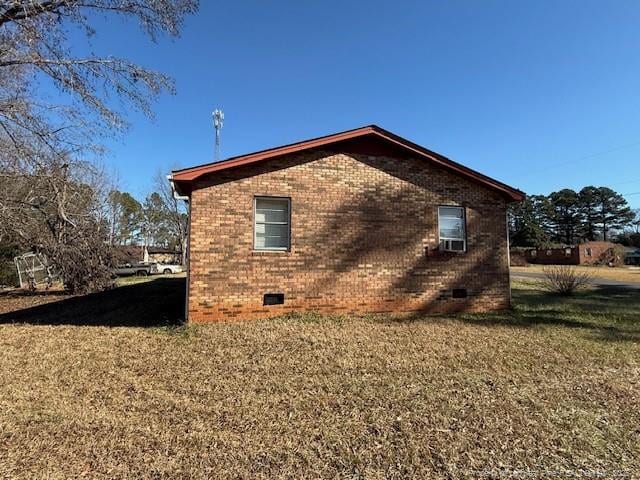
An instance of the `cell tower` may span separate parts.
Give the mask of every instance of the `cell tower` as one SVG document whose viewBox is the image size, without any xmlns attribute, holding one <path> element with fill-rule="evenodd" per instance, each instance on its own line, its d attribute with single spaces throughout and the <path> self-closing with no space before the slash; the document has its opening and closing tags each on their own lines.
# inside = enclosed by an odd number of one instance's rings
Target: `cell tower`
<svg viewBox="0 0 640 480">
<path fill-rule="evenodd" d="M 221 130 L 223 126 L 224 116 L 223 110 L 215 109 L 212 113 L 214 129 L 215 129 L 215 159 L 216 161 L 220 160 L 220 152 Z"/>
</svg>

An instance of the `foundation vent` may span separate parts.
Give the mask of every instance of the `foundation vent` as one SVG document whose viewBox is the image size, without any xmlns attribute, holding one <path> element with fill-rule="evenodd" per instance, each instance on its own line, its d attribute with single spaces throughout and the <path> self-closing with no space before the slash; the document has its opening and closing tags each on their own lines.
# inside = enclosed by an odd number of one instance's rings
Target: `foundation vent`
<svg viewBox="0 0 640 480">
<path fill-rule="evenodd" d="M 284 304 L 284 293 L 265 293 L 263 299 L 263 305 L 267 306 L 268 305 L 277 305 Z"/>
</svg>

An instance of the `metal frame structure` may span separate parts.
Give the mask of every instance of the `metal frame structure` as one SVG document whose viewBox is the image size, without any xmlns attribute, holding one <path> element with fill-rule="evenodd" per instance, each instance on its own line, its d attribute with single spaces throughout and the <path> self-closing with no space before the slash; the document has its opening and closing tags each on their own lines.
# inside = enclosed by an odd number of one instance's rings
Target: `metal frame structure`
<svg viewBox="0 0 640 480">
<path fill-rule="evenodd" d="M 45 257 L 41 254 L 32 252 L 27 253 L 14 257 L 14 261 L 18 275 L 20 287 L 25 288 L 34 289 L 38 286 L 46 286 L 47 289 L 52 285 L 56 278 L 51 266 L 47 262 Z"/>
</svg>

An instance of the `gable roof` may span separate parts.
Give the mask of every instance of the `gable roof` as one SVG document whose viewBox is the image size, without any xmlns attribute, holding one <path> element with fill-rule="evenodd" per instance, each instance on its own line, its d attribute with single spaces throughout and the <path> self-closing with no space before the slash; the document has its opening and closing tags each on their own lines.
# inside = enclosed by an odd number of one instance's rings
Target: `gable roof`
<svg viewBox="0 0 640 480">
<path fill-rule="evenodd" d="M 327 148 L 344 141 L 362 141 L 370 138 L 381 140 L 394 147 L 399 148 L 416 157 L 424 159 L 451 172 L 500 192 L 511 201 L 522 201 L 525 197 L 525 193 L 451 160 L 444 156 L 423 147 L 381 128 L 375 125 L 363 127 L 269 149 L 229 158 L 225 160 L 173 171 L 170 177 L 178 194 L 189 194 L 192 189 L 192 183 L 206 175 L 240 166 L 261 162 L 280 156 L 323 147 Z"/>
</svg>

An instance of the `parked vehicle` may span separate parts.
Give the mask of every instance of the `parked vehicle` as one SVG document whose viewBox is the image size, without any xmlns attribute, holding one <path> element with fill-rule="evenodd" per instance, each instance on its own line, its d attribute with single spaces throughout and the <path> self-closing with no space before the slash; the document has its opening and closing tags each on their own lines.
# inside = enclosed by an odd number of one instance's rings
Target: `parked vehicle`
<svg viewBox="0 0 640 480">
<path fill-rule="evenodd" d="M 149 276 L 152 272 L 152 264 L 144 263 L 127 263 L 122 265 L 117 266 L 114 270 L 114 274 L 117 276 Z"/>
<path fill-rule="evenodd" d="M 174 274 L 183 272 L 183 269 L 182 265 L 176 264 L 164 264 L 156 263 L 153 268 L 152 273 L 163 274 Z"/>
</svg>

